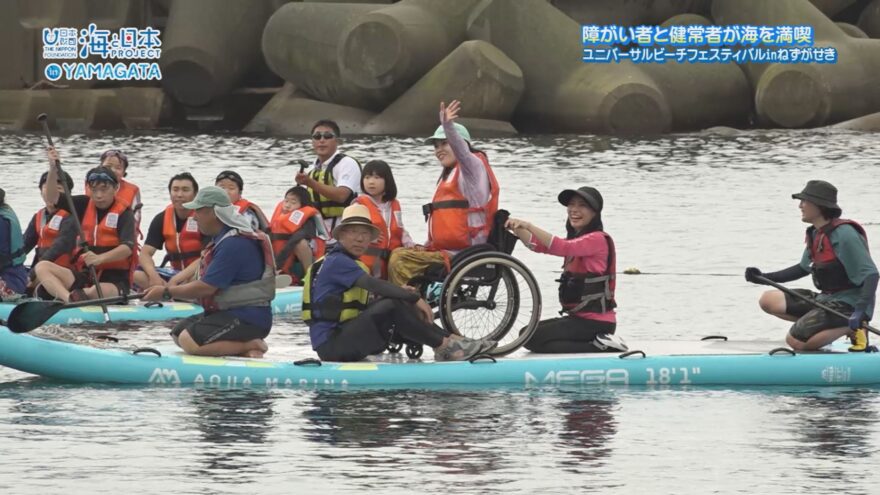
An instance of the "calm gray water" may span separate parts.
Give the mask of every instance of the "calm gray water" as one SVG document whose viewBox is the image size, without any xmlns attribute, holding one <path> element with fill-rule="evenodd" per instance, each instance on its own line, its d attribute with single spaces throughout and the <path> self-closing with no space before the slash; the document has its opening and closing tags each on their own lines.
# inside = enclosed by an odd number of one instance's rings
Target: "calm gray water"
<svg viewBox="0 0 880 495">
<path fill-rule="evenodd" d="M 625 389 L 533 391 L 485 389 L 348 391 L 151 389 L 60 385 L 0 367 L 0 493 L 254 493 L 288 493 L 298 489 L 363 492 L 562 493 L 878 493 L 880 389 Z M 838 186 L 844 214 L 867 225 L 873 251 L 878 252 L 880 213 L 874 172 L 880 159 L 880 141 L 871 134 L 761 131 L 728 136 L 690 134 L 647 140 L 567 136 L 494 140 L 478 144 L 488 152 L 502 186 L 502 208 L 560 234 L 566 213 L 554 198 L 562 188 L 593 185 L 605 195 L 604 223 L 617 242 L 620 268 L 634 267 L 657 275 L 621 276 L 618 284 L 619 334 L 632 344 L 642 339 L 688 340 L 719 333 L 737 339 L 783 339 L 786 325 L 760 313 L 755 301 L 762 290 L 741 280 L 743 266 L 779 269 L 799 260 L 804 234 L 796 201 L 789 198 L 811 178 L 824 178 Z M 144 136 L 71 136 L 56 139 L 66 167 L 81 188 L 81 179 L 103 149 L 119 146 L 130 155 L 129 178 L 143 189 L 146 220 L 167 205 L 167 178 L 188 169 L 205 185 L 222 169 L 236 169 L 245 177 L 245 196 L 270 212 L 296 173 L 289 160 L 311 157 L 307 141 L 234 136 L 161 134 Z M 430 150 L 412 139 L 354 139 L 343 148 L 363 161 L 378 157 L 393 164 L 406 224 L 416 240 L 426 236 L 419 205 L 429 200 L 438 168 Z M 0 136 L 0 185 L 23 222 L 41 205 L 35 182 L 46 166 L 41 141 L 35 136 Z M 514 252 L 531 267 L 543 288 L 546 317 L 555 315 L 554 284 L 560 261 L 518 249 Z M 276 351 L 307 346 L 305 327 L 294 319 L 278 320 L 268 343 Z M 157 324 L 126 337 L 146 344 L 166 340 L 167 325 Z"/>
</svg>

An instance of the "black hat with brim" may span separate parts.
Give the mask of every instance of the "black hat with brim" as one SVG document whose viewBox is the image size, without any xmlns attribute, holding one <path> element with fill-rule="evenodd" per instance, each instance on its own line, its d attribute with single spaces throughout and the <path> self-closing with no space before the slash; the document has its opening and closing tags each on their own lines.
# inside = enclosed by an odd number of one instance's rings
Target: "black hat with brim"
<svg viewBox="0 0 880 495">
<path fill-rule="evenodd" d="M 807 201 L 816 205 L 839 210 L 840 208 L 837 202 L 837 191 L 836 187 L 826 181 L 818 180 L 809 180 L 803 190 L 799 193 L 792 194 L 792 198 Z"/>
<path fill-rule="evenodd" d="M 566 207 L 574 195 L 582 197 L 592 209 L 597 212 L 601 212 L 604 204 L 603 198 L 597 189 L 588 186 L 584 186 L 575 190 L 571 189 L 564 190 L 558 194 L 558 202 Z"/>
</svg>

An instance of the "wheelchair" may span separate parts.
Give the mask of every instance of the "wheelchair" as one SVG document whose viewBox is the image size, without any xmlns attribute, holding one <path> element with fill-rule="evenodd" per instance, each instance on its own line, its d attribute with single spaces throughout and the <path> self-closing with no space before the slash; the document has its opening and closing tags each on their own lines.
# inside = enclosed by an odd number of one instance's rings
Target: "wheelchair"
<svg viewBox="0 0 880 495">
<path fill-rule="evenodd" d="M 458 253 L 451 259 L 449 271 L 444 264 L 433 265 L 422 275 L 411 280 L 410 285 L 417 288 L 422 296 L 434 310 L 435 319 L 439 319 L 442 327 L 451 332 L 467 338 L 495 340 L 499 345 L 485 354 L 496 357 L 511 353 L 526 343 L 533 334 L 540 320 L 542 303 L 539 288 L 534 276 L 523 263 L 511 255 L 518 239 L 503 228 L 509 214 L 506 210 L 498 210 L 486 244 L 472 246 Z M 398 354 L 404 347 L 407 357 L 414 359 L 421 357 L 423 350 L 422 345 L 402 340 L 393 335 L 387 351 Z"/>
</svg>

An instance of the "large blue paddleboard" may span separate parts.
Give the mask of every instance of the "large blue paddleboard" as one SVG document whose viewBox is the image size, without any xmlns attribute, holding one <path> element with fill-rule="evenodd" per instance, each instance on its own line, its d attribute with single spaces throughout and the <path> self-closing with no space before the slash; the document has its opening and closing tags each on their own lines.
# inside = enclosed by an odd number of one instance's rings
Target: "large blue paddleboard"
<svg viewBox="0 0 880 495">
<path fill-rule="evenodd" d="M 124 349 L 106 349 L 42 338 L 28 334 L 15 334 L 0 326 L 0 364 L 25 372 L 70 382 L 174 386 L 197 385 L 227 388 L 234 387 L 346 388 L 359 387 L 442 387 L 478 386 L 531 387 L 654 386 L 857 386 L 880 384 L 880 354 L 829 352 L 796 355 L 786 352 L 768 353 L 779 344 L 768 342 L 655 342 L 639 346 L 644 352 L 621 358 L 618 354 L 564 355 L 538 355 L 524 352 L 509 358 L 471 362 L 404 362 L 400 356 L 383 355 L 372 361 L 350 363 L 294 364 L 296 360 L 310 354 L 262 359 L 201 357 L 184 355 L 171 347 L 157 348 L 161 356 L 147 352 L 136 354 Z"/>
<path fill-rule="evenodd" d="M 195 304 L 179 302 L 147 303 L 138 301 L 125 305 L 108 305 L 108 311 L 113 322 L 137 321 L 163 321 L 183 318 L 204 312 L 202 307 Z M 103 323 L 104 318 L 101 306 L 86 306 L 81 308 L 65 309 L 55 314 L 47 323 L 63 325 Z M 302 287 L 289 287 L 276 290 L 276 296 L 272 303 L 273 313 L 280 315 L 298 314 L 301 308 L 302 294 Z M 0 319 L 7 319 L 15 304 L 9 303 L 0 303 Z"/>
</svg>

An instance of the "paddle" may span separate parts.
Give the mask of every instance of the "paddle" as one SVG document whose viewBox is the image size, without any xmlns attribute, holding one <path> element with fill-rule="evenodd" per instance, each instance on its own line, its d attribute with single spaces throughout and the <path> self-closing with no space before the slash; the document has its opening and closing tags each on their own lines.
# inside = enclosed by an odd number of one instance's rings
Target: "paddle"
<svg viewBox="0 0 880 495">
<path fill-rule="evenodd" d="M 100 305 L 105 306 L 111 304 L 125 303 L 131 300 L 142 298 L 147 292 L 143 292 L 134 294 L 107 298 L 66 303 L 58 301 L 27 301 L 17 304 L 11 311 L 6 324 L 13 333 L 25 333 L 39 327 L 61 310 L 90 306 Z M 293 279 L 288 275 L 282 274 L 275 277 L 276 288 L 284 288 L 289 286 Z"/>
<path fill-rule="evenodd" d="M 106 310 L 106 305 L 122 303 L 143 297 L 145 293 L 139 293 L 126 296 L 120 296 L 107 298 L 66 303 L 58 301 L 27 301 L 20 303 L 13 308 L 7 321 L 8 328 L 15 333 L 26 333 L 42 325 L 58 312 L 62 310 L 88 306 L 101 305 Z"/>
<path fill-rule="evenodd" d="M 756 276 L 755 279 L 765 284 L 773 287 L 787 294 L 802 300 L 818 308 L 844 319 L 848 320 L 850 316 L 844 314 L 820 302 L 803 295 L 788 288 L 763 276 Z M 880 330 L 877 329 L 869 325 L 866 324 L 861 327 L 876 335 L 880 335 Z"/>
<path fill-rule="evenodd" d="M 80 240 L 80 248 L 88 252 L 88 245 L 85 238 L 81 223 L 78 217 L 72 197 L 66 180 L 59 180 L 62 186 L 71 218 L 74 220 Z M 40 113 L 37 118 L 47 139 L 49 146 L 54 148 L 52 137 L 48 125 L 48 116 L 44 113 Z M 104 297 L 94 266 L 90 265 L 88 267 L 90 279 L 94 282 L 99 299 L 94 301 L 101 301 Z M 110 323 L 110 316 L 106 304 L 100 304 L 104 315 L 105 323 Z M 56 160 L 55 164 L 59 178 L 61 179 L 63 176 L 60 160 Z"/>
</svg>

